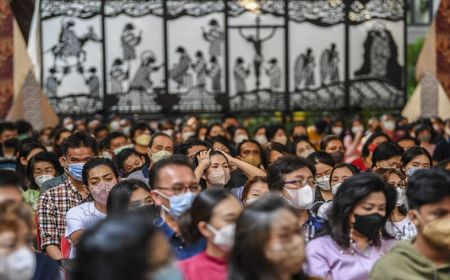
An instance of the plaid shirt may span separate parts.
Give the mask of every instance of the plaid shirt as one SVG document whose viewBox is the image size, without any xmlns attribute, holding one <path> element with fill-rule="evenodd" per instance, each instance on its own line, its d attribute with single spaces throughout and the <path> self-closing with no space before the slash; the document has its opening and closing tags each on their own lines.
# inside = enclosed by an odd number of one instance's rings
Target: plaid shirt
<svg viewBox="0 0 450 280">
<path fill-rule="evenodd" d="M 92 201 L 92 197 L 90 196 L 83 198 L 69 179 L 68 179 L 60 185 L 47 191 L 40 196 L 38 210 L 38 217 L 40 233 L 41 246 L 41 250 L 45 252 L 46 246 L 53 245 L 60 246 L 60 240 L 64 236 L 66 225 L 66 214 L 69 209 L 86 202 Z"/>
</svg>

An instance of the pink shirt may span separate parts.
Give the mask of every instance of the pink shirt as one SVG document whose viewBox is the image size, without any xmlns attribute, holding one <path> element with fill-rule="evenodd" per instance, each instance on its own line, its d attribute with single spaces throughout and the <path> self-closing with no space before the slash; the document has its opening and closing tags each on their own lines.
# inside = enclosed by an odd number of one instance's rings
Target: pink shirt
<svg viewBox="0 0 450 280">
<path fill-rule="evenodd" d="M 205 251 L 197 255 L 187 259 L 179 262 L 178 264 L 183 274 L 185 280 L 227 280 L 227 260 L 217 258 L 207 255 L 206 251 Z"/>
</svg>

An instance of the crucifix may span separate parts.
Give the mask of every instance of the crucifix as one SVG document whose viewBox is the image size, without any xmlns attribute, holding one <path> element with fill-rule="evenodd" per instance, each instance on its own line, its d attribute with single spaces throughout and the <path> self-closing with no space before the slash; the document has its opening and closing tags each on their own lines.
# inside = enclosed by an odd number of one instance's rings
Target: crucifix
<svg viewBox="0 0 450 280">
<path fill-rule="evenodd" d="M 238 27 L 240 36 L 244 38 L 245 40 L 253 45 L 255 52 L 253 61 L 255 73 L 256 81 L 256 90 L 258 91 L 260 87 L 261 66 L 264 60 L 262 49 L 263 42 L 264 42 L 272 38 L 275 34 L 277 26 L 271 26 L 272 30 L 270 34 L 265 37 L 261 37 L 261 29 L 267 27 L 261 25 L 261 20 L 259 15 L 257 15 L 255 21 L 256 22 L 255 26 L 247 27 L 249 28 L 256 29 L 256 34 L 246 35 L 244 34 L 243 29 L 245 27 Z"/>
</svg>

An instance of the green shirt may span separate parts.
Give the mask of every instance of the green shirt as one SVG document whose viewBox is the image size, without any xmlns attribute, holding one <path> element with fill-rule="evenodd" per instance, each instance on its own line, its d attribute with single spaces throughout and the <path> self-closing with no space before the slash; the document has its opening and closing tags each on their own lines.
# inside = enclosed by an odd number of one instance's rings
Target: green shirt
<svg viewBox="0 0 450 280">
<path fill-rule="evenodd" d="M 375 264 L 371 272 L 370 277 L 371 280 L 450 280 L 450 258 L 445 265 L 438 266 L 430 260 L 424 256 L 413 246 L 412 241 L 400 241 L 389 252 Z"/>
</svg>

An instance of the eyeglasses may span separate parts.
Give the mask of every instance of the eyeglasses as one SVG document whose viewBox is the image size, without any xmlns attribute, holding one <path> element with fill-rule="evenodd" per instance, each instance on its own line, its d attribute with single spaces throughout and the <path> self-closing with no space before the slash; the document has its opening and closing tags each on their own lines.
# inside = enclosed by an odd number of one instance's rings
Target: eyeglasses
<svg viewBox="0 0 450 280">
<path fill-rule="evenodd" d="M 289 181 L 285 181 L 284 183 L 285 185 L 288 184 L 294 185 L 301 188 L 305 186 L 307 183 L 310 187 L 311 186 L 315 185 L 316 182 L 314 178 L 311 178 L 307 179 L 297 179 Z"/>
<path fill-rule="evenodd" d="M 198 184 L 193 184 L 187 187 L 182 185 L 176 185 L 170 188 L 157 187 L 157 189 L 163 190 L 167 190 L 173 192 L 175 195 L 187 192 L 187 191 L 194 192 L 198 192 L 201 190 L 201 186 Z"/>
</svg>

